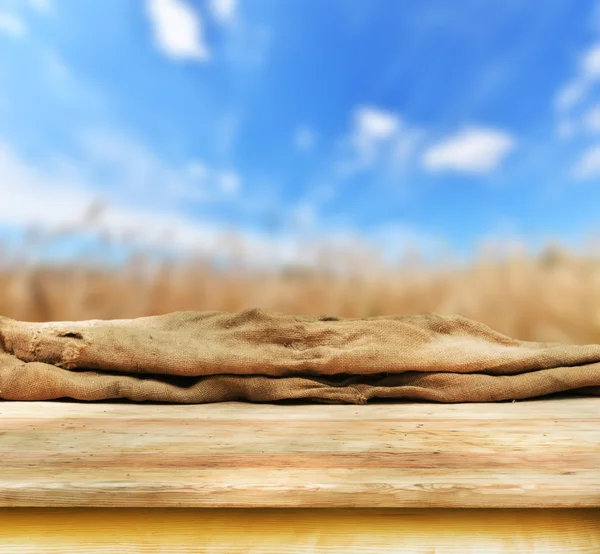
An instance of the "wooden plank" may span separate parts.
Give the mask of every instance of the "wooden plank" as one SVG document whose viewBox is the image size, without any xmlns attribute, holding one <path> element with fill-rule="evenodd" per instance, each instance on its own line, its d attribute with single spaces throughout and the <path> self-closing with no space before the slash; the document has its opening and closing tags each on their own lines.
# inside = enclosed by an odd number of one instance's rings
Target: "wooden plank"
<svg viewBox="0 0 600 554">
<path fill-rule="evenodd" d="M 380 554 L 450 552 L 462 554 L 536 552 L 547 554 L 580 553 L 600 553 L 600 509 L 515 510 L 363 509 L 220 509 L 6 509 L 0 509 L 0 554 L 81 553 L 130 553 L 153 552 L 184 554 L 204 552 L 214 554 L 290 554 L 327 553 Z"/>
<path fill-rule="evenodd" d="M 546 554 L 572 552 L 595 554 L 600 551 L 600 510 L 422 510 L 374 509 L 341 510 L 289 509 L 283 510 L 255 509 L 251 510 L 229 509 L 218 510 L 196 509 L 178 510 L 156 509 L 1 509 L 0 514 L 3 524 L 0 528 L 0 553 L 52 553 L 115 552 L 116 544 L 120 553 L 157 552 L 180 554 L 199 552 L 242 554 L 348 552 L 359 554 L 454 552 L 469 553 L 484 552 L 489 553 L 542 552 Z"/>
<path fill-rule="evenodd" d="M 179 507 L 210 507 L 449 508 L 600 507 L 600 398 L 578 397 L 505 403 L 465 404 L 401 403 L 352 405 L 282 405 L 233 402 L 202 405 L 161 405 L 0 402 L 0 506 Z"/>
</svg>

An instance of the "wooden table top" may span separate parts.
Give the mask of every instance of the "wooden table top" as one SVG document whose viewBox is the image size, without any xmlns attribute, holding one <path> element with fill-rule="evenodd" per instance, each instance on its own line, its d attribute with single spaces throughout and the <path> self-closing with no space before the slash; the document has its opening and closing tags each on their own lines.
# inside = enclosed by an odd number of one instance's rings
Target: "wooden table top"
<svg viewBox="0 0 600 554">
<path fill-rule="evenodd" d="M 338 508 L 453 508 L 600 507 L 600 398 L 579 397 L 482 404 L 386 403 L 359 405 L 282 405 L 233 402 L 198 405 L 168 405 L 54 402 L 0 402 L 0 507 L 214 507 L 245 508 L 303 507 Z"/>
</svg>

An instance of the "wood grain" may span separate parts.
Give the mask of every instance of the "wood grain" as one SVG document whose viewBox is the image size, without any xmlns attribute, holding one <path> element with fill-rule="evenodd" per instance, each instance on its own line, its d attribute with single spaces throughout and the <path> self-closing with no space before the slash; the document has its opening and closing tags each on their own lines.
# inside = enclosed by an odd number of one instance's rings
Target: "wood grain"
<svg viewBox="0 0 600 554">
<path fill-rule="evenodd" d="M 199 405 L 88 404 L 53 402 L 0 402 L 0 506 L 175 507 L 265 508 L 282 507 L 370 508 L 526 508 L 600 507 L 600 398 L 579 397 L 504 403 L 468 404 L 398 403 L 362 405 L 282 405 L 233 402 Z"/>
<path fill-rule="evenodd" d="M 578 553 L 597 554 L 600 550 L 600 509 L 515 510 L 363 509 L 183 509 L 6 509 L 0 509 L 0 554 L 100 554 L 164 553 L 168 554 L 210 553 L 215 554 L 347 554 L 432 554 L 510 554 L 521 553 L 553 554 Z"/>
</svg>

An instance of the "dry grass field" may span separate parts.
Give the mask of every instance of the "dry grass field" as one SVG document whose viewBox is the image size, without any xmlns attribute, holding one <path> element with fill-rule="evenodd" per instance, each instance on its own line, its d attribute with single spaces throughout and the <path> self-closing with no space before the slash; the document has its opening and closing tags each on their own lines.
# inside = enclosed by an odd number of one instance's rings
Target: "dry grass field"
<svg viewBox="0 0 600 554">
<path fill-rule="evenodd" d="M 540 256 L 514 254 L 497 257 L 480 254 L 472 264 L 462 266 L 447 259 L 433 267 L 419 260 L 418 252 L 391 266 L 384 264 L 365 248 L 342 252 L 323 252 L 322 262 L 307 269 L 285 267 L 274 270 L 257 270 L 236 261 L 234 251 L 226 270 L 205 259 L 159 262 L 137 252 L 125 263 L 113 268 L 92 259 L 52 265 L 7 255 L 0 266 L 0 314 L 22 320 L 37 321 L 124 318 L 158 314 L 179 310 L 220 310 L 235 311 L 249 307 L 260 307 L 288 313 L 358 317 L 392 314 L 432 312 L 461 315 L 478 320 L 505 334 L 525 340 L 583 343 L 600 343 L 600 260 L 592 253 L 576 255 L 555 247 L 547 247 Z"/>
</svg>

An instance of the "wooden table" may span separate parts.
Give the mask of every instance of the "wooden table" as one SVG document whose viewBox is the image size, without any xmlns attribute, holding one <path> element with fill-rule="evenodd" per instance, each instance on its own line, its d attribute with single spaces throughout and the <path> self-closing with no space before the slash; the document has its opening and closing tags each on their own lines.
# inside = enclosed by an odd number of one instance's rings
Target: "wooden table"
<svg viewBox="0 0 600 554">
<path fill-rule="evenodd" d="M 600 552 L 600 398 L 576 397 L 487 404 L 379 403 L 363 405 L 286 405 L 231 402 L 205 405 L 150 405 L 55 402 L 0 402 L 0 553 L 52 552 L 293 553 L 323 552 L 390 553 Z"/>
</svg>

